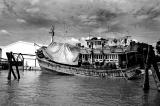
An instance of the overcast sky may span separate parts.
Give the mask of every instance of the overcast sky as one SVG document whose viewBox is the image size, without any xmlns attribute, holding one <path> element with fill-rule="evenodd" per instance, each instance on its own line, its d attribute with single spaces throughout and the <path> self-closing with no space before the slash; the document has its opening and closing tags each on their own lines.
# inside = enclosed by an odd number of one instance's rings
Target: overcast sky
<svg viewBox="0 0 160 106">
<path fill-rule="evenodd" d="M 45 44 L 49 43 L 50 39 L 49 30 L 51 25 L 55 25 L 56 32 L 55 36 L 55 40 L 61 42 L 68 41 L 69 38 L 73 41 L 82 37 L 88 37 L 90 32 L 94 36 L 110 37 L 112 32 L 116 32 L 130 35 L 135 39 L 144 42 L 152 43 L 157 41 L 160 37 L 160 0 L 0 0 L 0 46 L 6 45 L 10 43 L 21 40 L 23 41 L 27 41 Z M 115 34 L 114 37 L 119 36 Z"/>
</svg>

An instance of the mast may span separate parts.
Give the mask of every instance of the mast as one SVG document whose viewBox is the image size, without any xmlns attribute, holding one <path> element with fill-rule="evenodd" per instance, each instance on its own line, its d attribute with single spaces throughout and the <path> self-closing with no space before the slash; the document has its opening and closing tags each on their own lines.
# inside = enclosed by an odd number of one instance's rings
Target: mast
<svg viewBox="0 0 160 106">
<path fill-rule="evenodd" d="M 54 31 L 55 29 L 53 25 L 52 25 L 49 33 L 51 34 L 51 43 L 55 41 L 54 40 L 53 38 L 55 33 Z"/>
<path fill-rule="evenodd" d="M 89 42 L 90 40 L 89 44 L 91 47 L 91 59 L 92 65 L 94 61 L 94 57 L 93 46 L 93 42 L 91 40 L 91 34 L 89 32 Z"/>
<path fill-rule="evenodd" d="M 91 42 L 91 51 L 92 61 L 92 65 L 94 61 L 94 55 L 93 46 L 93 42 Z"/>
</svg>

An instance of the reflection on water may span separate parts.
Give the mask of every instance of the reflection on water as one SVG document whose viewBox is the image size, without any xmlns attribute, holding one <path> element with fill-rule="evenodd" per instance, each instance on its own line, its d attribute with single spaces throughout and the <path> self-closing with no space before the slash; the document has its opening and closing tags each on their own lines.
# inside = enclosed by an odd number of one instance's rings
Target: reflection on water
<svg viewBox="0 0 160 106">
<path fill-rule="evenodd" d="M 1 71 L 0 74 L 0 105 L 3 106 L 29 106 L 27 105 L 34 106 L 89 106 L 156 106 L 160 105 L 160 93 L 157 92 L 155 85 L 153 81 L 153 78 L 150 78 L 151 82 L 150 84 L 151 88 L 149 92 L 147 93 L 143 92 L 142 87 L 143 81 L 139 80 L 140 81 L 127 81 L 123 79 L 107 79 L 95 78 L 85 77 L 69 76 L 55 75 L 52 73 L 44 73 L 40 71 L 36 71 L 21 72 L 21 78 L 18 82 L 18 80 L 7 81 L 7 71 Z"/>
</svg>

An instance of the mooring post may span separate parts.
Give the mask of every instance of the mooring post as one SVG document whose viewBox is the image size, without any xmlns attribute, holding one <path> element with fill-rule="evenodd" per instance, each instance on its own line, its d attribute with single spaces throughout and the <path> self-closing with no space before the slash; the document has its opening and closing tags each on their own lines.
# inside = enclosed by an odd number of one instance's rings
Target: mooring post
<svg viewBox="0 0 160 106">
<path fill-rule="evenodd" d="M 160 73 L 158 68 L 156 59 L 155 54 L 155 53 L 152 46 L 150 45 L 148 45 L 148 50 L 146 60 L 145 74 L 144 79 L 144 84 L 143 89 L 145 90 L 149 90 L 149 78 L 148 69 L 151 68 L 151 65 L 154 67 L 151 69 L 152 73 L 152 75 L 156 84 L 158 92 L 159 90 L 160 92 Z"/>
<path fill-rule="evenodd" d="M 12 56 L 12 52 L 8 53 L 8 51 L 6 54 L 8 59 L 9 67 L 8 80 L 12 79 L 11 78 L 11 72 L 16 80 L 17 78 L 13 70 L 12 65 L 13 67 Z"/>
<path fill-rule="evenodd" d="M 147 55 L 146 59 L 145 70 L 144 81 L 143 90 L 149 90 L 150 86 L 149 85 L 149 75 L 148 70 L 150 67 L 150 55 L 149 57 L 150 50 L 150 46 L 148 44 Z"/>
<path fill-rule="evenodd" d="M 149 70 L 148 66 L 148 64 L 145 69 L 144 81 L 143 90 L 149 90 L 150 86 L 149 85 L 149 77 L 148 68 Z"/>
<path fill-rule="evenodd" d="M 18 79 L 20 79 L 20 76 L 18 66 L 18 60 L 16 61 L 12 52 L 12 56 L 11 54 L 14 64 L 15 62 L 16 72 L 17 70 Z"/>
<path fill-rule="evenodd" d="M 24 57 L 22 61 L 23 61 L 23 66 L 22 67 L 24 72 Z"/>
<path fill-rule="evenodd" d="M 156 58 L 155 53 L 152 46 L 151 47 L 151 55 L 152 59 L 151 62 L 153 67 L 152 70 L 152 75 L 156 84 L 158 92 L 159 90 L 160 92 L 160 75 L 159 68 L 158 67 Z M 154 68 L 154 69 L 153 70 L 153 68 Z"/>
<path fill-rule="evenodd" d="M 8 76 L 8 80 L 11 80 L 11 67 L 10 69 L 11 65 L 9 61 L 8 59 L 9 69 Z"/>
</svg>

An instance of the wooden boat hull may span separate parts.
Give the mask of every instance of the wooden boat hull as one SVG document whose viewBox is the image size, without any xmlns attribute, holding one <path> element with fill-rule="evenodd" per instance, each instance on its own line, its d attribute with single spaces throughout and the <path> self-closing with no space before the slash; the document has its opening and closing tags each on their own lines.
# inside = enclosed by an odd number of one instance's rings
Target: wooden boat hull
<svg viewBox="0 0 160 106">
<path fill-rule="evenodd" d="M 99 77 L 106 78 L 126 78 L 126 79 L 128 78 L 128 74 L 126 74 L 126 72 L 129 73 L 129 71 L 130 71 L 134 72 L 133 71 L 139 68 L 139 66 L 132 67 L 127 69 L 105 69 L 87 68 L 89 69 L 80 67 L 65 65 L 59 64 L 55 62 L 52 61 L 52 62 L 44 58 L 41 58 L 37 57 L 37 59 L 42 70 L 49 71 L 60 74 L 72 75 L 83 76 Z"/>
</svg>

